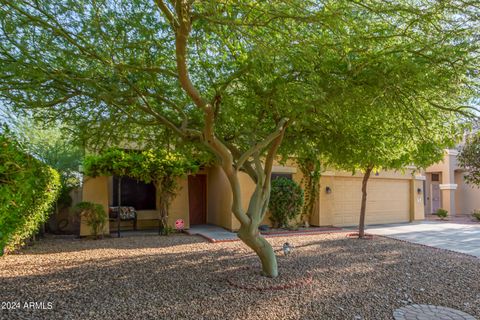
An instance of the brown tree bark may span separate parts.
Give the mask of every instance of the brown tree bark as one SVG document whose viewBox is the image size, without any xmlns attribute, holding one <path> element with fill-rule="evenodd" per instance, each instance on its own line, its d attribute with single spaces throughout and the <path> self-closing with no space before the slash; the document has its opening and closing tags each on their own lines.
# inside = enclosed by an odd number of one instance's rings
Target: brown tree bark
<svg viewBox="0 0 480 320">
<path fill-rule="evenodd" d="M 170 177 L 163 177 L 162 180 L 154 182 L 154 185 L 156 189 L 156 193 L 157 209 L 159 212 L 159 234 L 166 234 L 165 230 L 168 226 L 168 218 L 169 208 L 175 193 L 168 189 L 169 182 L 168 179 L 173 179 Z"/>
<path fill-rule="evenodd" d="M 358 231 L 359 238 L 364 238 L 365 234 L 365 220 L 366 210 L 367 190 L 367 186 L 371 173 L 373 169 L 373 166 L 368 166 L 364 174 L 362 182 L 362 194 L 361 207 L 360 214 L 359 229 L 359 233 Z"/>
</svg>

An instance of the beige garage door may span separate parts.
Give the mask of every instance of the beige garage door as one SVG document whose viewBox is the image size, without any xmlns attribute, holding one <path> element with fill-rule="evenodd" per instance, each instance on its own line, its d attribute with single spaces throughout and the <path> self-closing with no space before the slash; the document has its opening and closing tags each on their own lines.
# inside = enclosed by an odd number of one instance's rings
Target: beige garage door
<svg viewBox="0 0 480 320">
<path fill-rule="evenodd" d="M 366 224 L 377 224 L 409 221 L 410 215 L 410 205 L 409 201 L 410 185 L 409 180 L 377 179 L 371 179 L 368 184 L 367 197 Z M 333 193 L 335 197 L 332 202 L 332 212 L 334 225 L 341 226 L 354 225 L 358 225 L 361 202 L 361 178 L 339 177 L 333 178 Z"/>
</svg>

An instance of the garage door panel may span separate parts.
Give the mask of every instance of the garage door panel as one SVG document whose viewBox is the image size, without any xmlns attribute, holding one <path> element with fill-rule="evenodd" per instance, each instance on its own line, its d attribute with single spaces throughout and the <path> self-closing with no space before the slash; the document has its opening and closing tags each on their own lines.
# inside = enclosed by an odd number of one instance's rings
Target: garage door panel
<svg viewBox="0 0 480 320">
<path fill-rule="evenodd" d="M 409 180 L 375 179 L 371 179 L 369 183 L 367 191 L 367 201 L 366 224 L 373 224 L 399 222 L 409 221 L 410 202 L 409 197 L 410 189 Z M 332 213 L 333 217 L 332 222 L 336 225 L 354 225 L 358 224 L 361 202 L 361 178 L 351 178 L 335 177 L 333 181 L 332 193 L 333 199 Z"/>
</svg>

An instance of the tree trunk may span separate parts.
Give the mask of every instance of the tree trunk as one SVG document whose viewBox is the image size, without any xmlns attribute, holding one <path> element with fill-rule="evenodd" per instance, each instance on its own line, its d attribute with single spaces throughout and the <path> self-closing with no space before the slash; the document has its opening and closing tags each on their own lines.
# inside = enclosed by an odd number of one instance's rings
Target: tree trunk
<svg viewBox="0 0 480 320">
<path fill-rule="evenodd" d="M 254 193 L 250 196 L 249 205 L 246 213 L 242 206 L 242 191 L 238 176 L 238 171 L 229 166 L 222 167 L 229 180 L 233 196 L 232 211 L 241 224 L 238 234 L 239 238 L 249 247 L 255 252 L 260 259 L 262 266 L 262 274 L 268 277 L 274 278 L 278 276 L 278 269 L 276 256 L 272 247 L 260 234 L 258 227 L 263 220 L 268 207 L 270 197 L 271 183 L 271 170 L 273 161 L 273 157 L 281 139 L 278 139 L 274 145 L 270 150 L 263 167 L 258 154 L 254 155 L 255 161 L 255 169 L 257 173 L 256 187 Z"/>
<path fill-rule="evenodd" d="M 359 230 L 358 235 L 359 233 L 359 238 L 364 238 L 365 234 L 365 219 L 366 211 L 367 189 L 367 185 L 371 172 L 374 169 L 370 166 L 366 169 L 362 182 L 362 192 L 361 209 L 360 213 Z"/>
<path fill-rule="evenodd" d="M 169 208 L 173 195 L 171 190 L 169 190 L 167 186 L 170 185 L 171 181 L 162 180 L 154 183 L 156 190 L 156 194 L 157 206 L 159 213 L 159 234 L 166 234 L 165 231 L 168 225 L 168 216 Z M 162 179 L 170 179 L 165 177 Z"/>
<path fill-rule="evenodd" d="M 278 269 L 276 256 L 272 247 L 260 234 L 258 230 L 258 225 L 252 224 L 246 226 L 242 225 L 238 233 L 239 238 L 249 247 L 255 251 L 261 261 L 262 267 L 262 274 L 266 276 L 274 278 L 278 276 Z"/>
<path fill-rule="evenodd" d="M 118 176 L 118 203 L 117 220 L 117 235 L 120 239 L 120 226 L 121 220 L 120 220 L 121 202 L 121 185 L 122 177 L 120 176 Z"/>
<path fill-rule="evenodd" d="M 234 159 L 235 148 L 228 148 L 225 143 L 218 139 L 215 133 L 215 115 L 219 106 L 215 103 L 208 103 L 192 82 L 188 71 L 187 54 L 187 47 L 192 22 L 190 1 L 175 1 L 174 12 L 161 0 L 156 0 L 156 4 L 171 24 L 175 31 L 175 52 L 179 83 L 184 91 L 192 100 L 198 109 L 202 111 L 205 119 L 203 130 L 198 133 L 198 137 L 221 161 L 221 166 L 229 181 L 233 196 L 232 210 L 241 224 L 239 235 L 242 240 L 257 253 L 261 260 L 264 274 L 273 278 L 278 275 L 276 258 L 271 245 L 258 234 L 258 227 L 266 212 L 269 199 L 271 174 L 273 162 L 287 126 L 288 118 L 281 119 L 277 124 L 276 130 Z M 251 198 L 249 212 L 244 212 L 242 205 L 242 194 L 237 172 L 246 166 L 251 168 L 249 175 L 256 184 L 256 196 Z M 182 136 L 189 137 L 190 133 L 184 128 L 179 128 L 167 121 L 165 123 L 176 131 Z M 260 160 L 262 151 L 269 148 L 263 168 Z M 251 156 L 255 158 L 254 167 L 250 161 Z M 255 210 L 250 208 L 255 201 Z"/>
<path fill-rule="evenodd" d="M 166 229 L 168 226 L 168 200 L 163 197 L 163 195 L 160 195 L 159 224 L 160 228 L 159 229 L 159 234 L 166 234 Z"/>
</svg>

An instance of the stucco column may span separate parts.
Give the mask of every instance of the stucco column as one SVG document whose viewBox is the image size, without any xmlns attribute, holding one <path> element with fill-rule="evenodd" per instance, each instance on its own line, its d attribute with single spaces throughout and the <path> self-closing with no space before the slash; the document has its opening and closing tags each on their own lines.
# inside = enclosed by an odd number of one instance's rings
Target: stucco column
<svg viewBox="0 0 480 320">
<path fill-rule="evenodd" d="M 423 183 L 426 179 L 426 177 L 422 175 L 416 175 L 411 181 L 411 185 L 410 208 L 410 221 L 421 220 L 425 220 L 425 211 L 424 196 L 425 191 L 423 187 Z"/>
<path fill-rule="evenodd" d="M 455 191 L 457 188 L 457 184 L 440 184 L 439 186 L 441 191 L 442 207 L 444 209 L 448 210 L 450 216 L 455 216 L 456 214 L 455 197 Z"/>
</svg>

